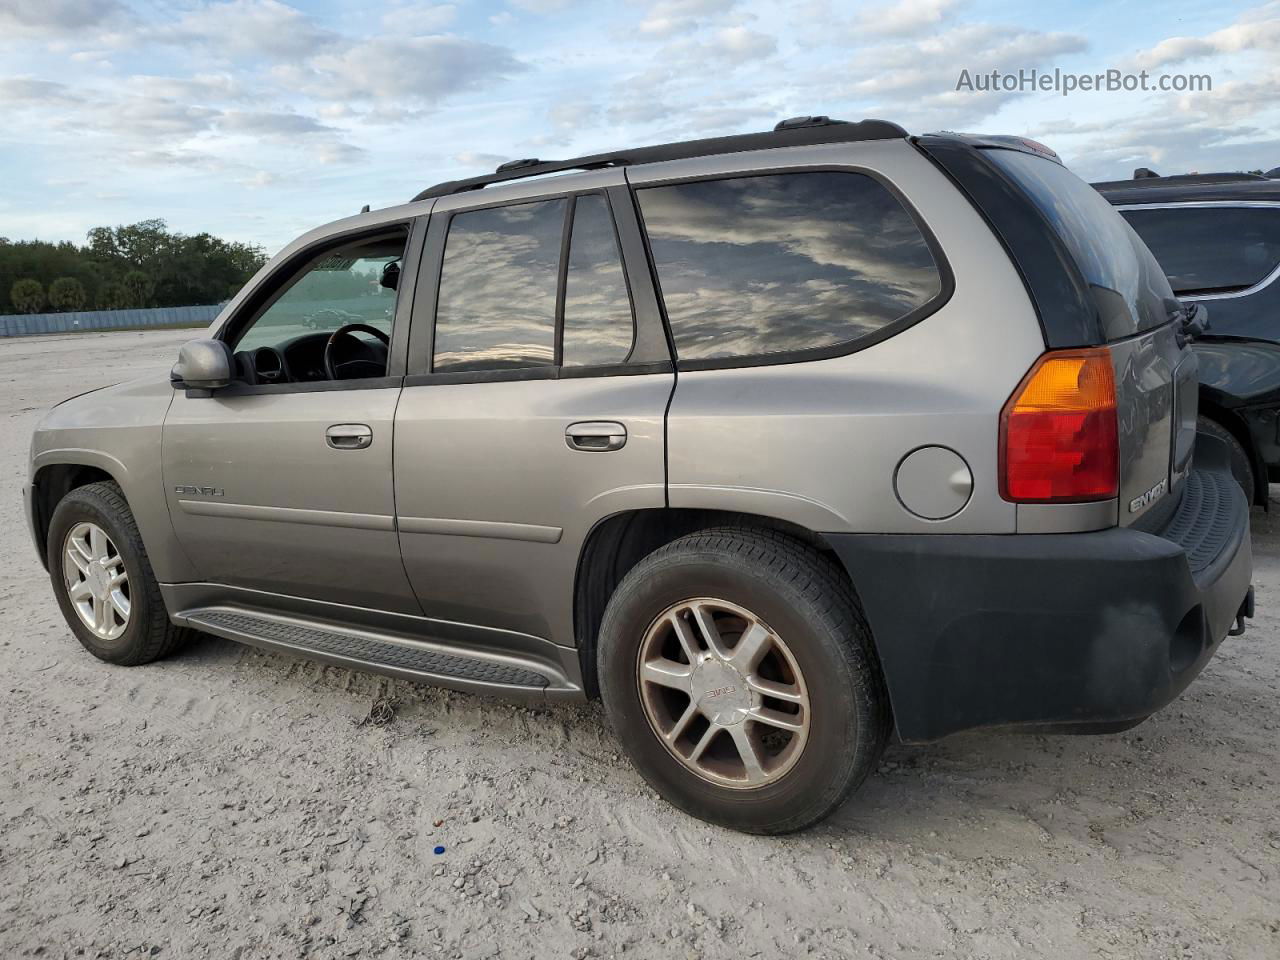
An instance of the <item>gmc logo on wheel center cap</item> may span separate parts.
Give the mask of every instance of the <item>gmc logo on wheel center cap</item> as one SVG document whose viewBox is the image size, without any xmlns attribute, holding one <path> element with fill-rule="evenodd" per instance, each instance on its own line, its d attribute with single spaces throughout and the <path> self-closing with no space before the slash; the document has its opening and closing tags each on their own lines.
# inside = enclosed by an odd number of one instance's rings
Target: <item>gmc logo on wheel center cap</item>
<svg viewBox="0 0 1280 960">
<path fill-rule="evenodd" d="M 706 694 L 704 699 L 713 699 L 736 691 L 736 686 L 730 685 L 709 690 Z"/>
</svg>

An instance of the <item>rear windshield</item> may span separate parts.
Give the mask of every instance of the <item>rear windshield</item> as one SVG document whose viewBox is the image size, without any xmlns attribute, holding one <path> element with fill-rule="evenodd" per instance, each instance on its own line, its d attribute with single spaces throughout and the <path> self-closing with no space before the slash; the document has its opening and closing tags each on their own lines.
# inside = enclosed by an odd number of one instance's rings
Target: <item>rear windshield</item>
<svg viewBox="0 0 1280 960">
<path fill-rule="evenodd" d="M 1030 197 L 1062 242 L 1089 286 L 1108 340 L 1119 340 L 1168 323 L 1174 296 L 1164 272 L 1141 239 L 1103 196 L 1060 164 L 1045 158 L 1013 150 L 989 149 L 985 154 Z"/>
</svg>

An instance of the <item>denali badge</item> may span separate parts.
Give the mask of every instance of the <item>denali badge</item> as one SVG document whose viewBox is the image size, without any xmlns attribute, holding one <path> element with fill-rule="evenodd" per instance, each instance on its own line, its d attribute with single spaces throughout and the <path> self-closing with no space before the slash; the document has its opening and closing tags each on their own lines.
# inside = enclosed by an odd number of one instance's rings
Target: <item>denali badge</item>
<svg viewBox="0 0 1280 960">
<path fill-rule="evenodd" d="M 1168 484 L 1167 479 L 1163 479 L 1149 490 L 1140 496 L 1132 500 L 1129 505 L 1129 512 L 1135 513 L 1143 509 L 1166 492 Z"/>
<path fill-rule="evenodd" d="M 224 497 L 224 489 L 208 486 L 180 485 L 174 486 L 174 492 L 179 495 L 199 495 L 217 497 Z"/>
</svg>

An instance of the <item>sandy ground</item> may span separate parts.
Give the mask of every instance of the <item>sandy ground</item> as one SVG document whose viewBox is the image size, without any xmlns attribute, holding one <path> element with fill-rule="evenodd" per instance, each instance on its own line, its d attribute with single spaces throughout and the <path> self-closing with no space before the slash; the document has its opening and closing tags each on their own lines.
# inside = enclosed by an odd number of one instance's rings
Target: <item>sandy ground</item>
<svg viewBox="0 0 1280 960">
<path fill-rule="evenodd" d="M 1182 699 L 1133 732 L 1098 738 L 973 734 L 923 748 L 892 747 L 880 772 L 830 822 L 806 834 L 780 839 L 747 838 L 686 818 L 656 798 L 623 758 L 598 706 L 528 708 L 376 678 L 205 638 L 168 661 L 133 669 L 106 667 L 83 651 L 65 628 L 27 537 L 18 499 L 31 429 L 49 404 L 90 386 L 168 367 L 187 331 L 0 341 L 0 554 L 6 558 L 0 608 L 0 956 L 343 957 L 783 957 L 1280 957 L 1280 722 L 1276 690 L 1280 675 L 1280 519 L 1254 511 L 1259 616 L 1245 637 L 1231 640 Z M 358 723 L 384 693 L 399 700 L 395 719 L 385 726 Z"/>
</svg>

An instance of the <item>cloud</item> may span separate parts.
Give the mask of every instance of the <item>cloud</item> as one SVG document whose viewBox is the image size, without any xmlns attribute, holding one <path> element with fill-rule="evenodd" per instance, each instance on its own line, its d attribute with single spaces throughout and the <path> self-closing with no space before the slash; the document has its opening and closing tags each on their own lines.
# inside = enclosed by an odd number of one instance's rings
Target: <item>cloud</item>
<svg viewBox="0 0 1280 960">
<path fill-rule="evenodd" d="M 897 3 L 869 8 L 860 13 L 855 20 L 859 33 L 877 36 L 909 36 L 930 30 L 939 26 L 953 14 L 958 4 L 958 0 L 901 0 Z"/>
<path fill-rule="evenodd" d="M 435 4 L 410 3 L 393 5 L 382 14 L 382 23 L 385 28 L 400 35 L 417 35 L 434 34 L 443 30 L 457 18 L 457 7 L 452 4 Z"/>
<path fill-rule="evenodd" d="M 1217 54 L 1228 54 L 1254 50 L 1267 51 L 1280 51 L 1280 0 L 1273 0 L 1265 5 L 1245 11 L 1232 25 L 1201 37 L 1174 37 L 1166 39 L 1149 49 L 1136 54 L 1132 61 L 1140 68 L 1152 69 Z"/>
<path fill-rule="evenodd" d="M 707 49 L 713 56 L 735 64 L 761 60 L 776 52 L 777 43 L 774 37 L 738 26 L 720 29 Z"/>
<path fill-rule="evenodd" d="M 338 35 L 318 25 L 304 13 L 277 0 L 230 0 L 197 8 L 186 13 L 173 24 L 153 30 L 147 39 L 180 47 L 198 47 L 217 57 L 230 59 L 291 61 L 311 55 L 337 42 Z"/>
<path fill-rule="evenodd" d="M 957 91 L 956 86 L 962 67 L 974 75 L 999 70 L 1004 72 L 1052 66 L 1058 57 L 1086 51 L 1089 43 L 1082 35 L 1050 33 L 992 24 L 965 24 L 922 38 L 865 48 L 859 51 L 847 73 L 865 78 L 835 88 L 839 97 L 869 101 L 870 115 L 888 115 L 911 128 L 976 127 L 1011 101 L 1035 95 L 1018 91 Z"/>
<path fill-rule="evenodd" d="M 83 103 L 83 96 L 62 83 L 29 77 L 0 78 L 0 102 L 22 107 L 73 106 Z"/>
<path fill-rule="evenodd" d="M 118 0 L 7 0 L 0 8 L 0 23 L 28 32 L 71 36 L 90 28 L 128 20 L 128 13 Z"/>
<path fill-rule="evenodd" d="M 452 156 L 454 163 L 461 167 L 475 167 L 493 169 L 511 158 L 496 154 L 465 151 Z"/>
<path fill-rule="evenodd" d="M 1007 71 L 1044 65 L 1060 55 L 1086 51 L 1089 42 L 1082 36 L 1063 33 L 1049 33 L 1004 26 L 975 24 L 956 27 L 948 31 L 907 43 L 898 43 L 866 49 L 859 54 L 855 62 L 859 72 L 867 77 L 853 85 L 856 92 L 914 98 L 920 94 L 954 90 L 961 66 L 976 74 L 996 69 Z"/>
<path fill-rule="evenodd" d="M 273 112 L 249 112 L 233 111 L 222 114 L 218 121 L 218 128 L 230 133 L 283 138 L 320 134 L 330 135 L 336 132 L 334 128 L 323 124 L 311 117 L 295 113 Z"/>
<path fill-rule="evenodd" d="M 238 101 L 250 97 L 250 93 L 239 80 L 228 74 L 198 74 L 188 77 L 180 77 L 157 75 L 134 75 L 125 79 L 124 86 L 130 92 L 149 98 L 201 103 Z"/>
<path fill-rule="evenodd" d="M 321 54 L 310 61 L 310 79 L 300 78 L 306 85 L 306 92 L 317 99 L 334 100 L 356 99 L 393 101 L 399 104 L 434 104 L 451 94 L 478 89 L 489 82 L 505 78 L 528 69 L 505 48 L 486 43 L 450 36 L 377 38 L 354 44 L 339 52 Z"/>
<path fill-rule="evenodd" d="M 215 109 L 165 100 L 158 100 L 141 97 L 128 97 L 111 105 L 109 113 L 100 122 L 100 130 L 130 137 L 140 141 L 169 140 L 184 138 L 209 130 L 218 113 Z"/>
<path fill-rule="evenodd" d="M 573 0 L 511 0 L 512 6 L 534 13 L 543 15 L 558 12 L 570 6 Z"/>
<path fill-rule="evenodd" d="M 652 6 L 638 27 L 641 33 L 655 37 L 668 37 L 680 34 L 688 34 L 709 17 L 728 12 L 735 6 L 736 0 L 661 0 Z"/>
</svg>

